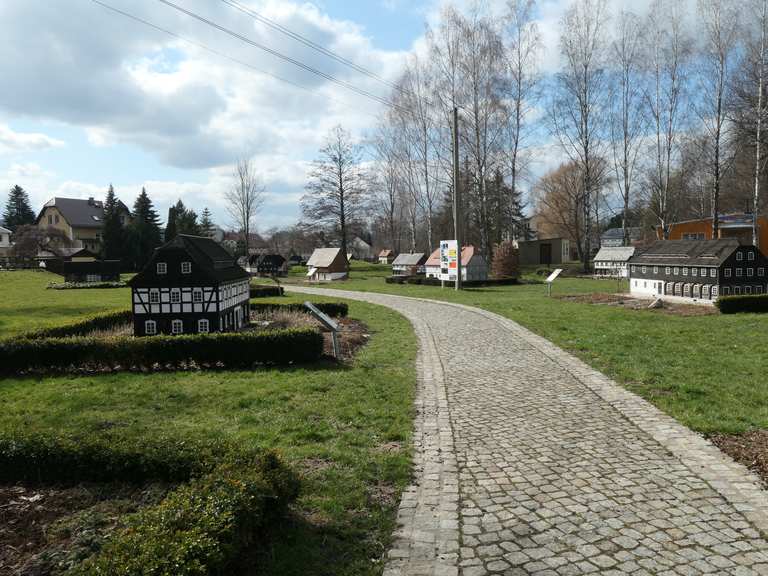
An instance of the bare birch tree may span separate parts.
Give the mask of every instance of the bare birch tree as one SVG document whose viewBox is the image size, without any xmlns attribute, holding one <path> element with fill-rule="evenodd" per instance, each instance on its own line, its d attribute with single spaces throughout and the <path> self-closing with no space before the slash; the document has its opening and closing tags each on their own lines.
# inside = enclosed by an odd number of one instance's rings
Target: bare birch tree
<svg viewBox="0 0 768 576">
<path fill-rule="evenodd" d="M 236 228 L 242 231 L 244 238 L 245 256 L 248 257 L 251 231 L 256 215 L 263 203 L 264 199 L 265 188 L 252 160 L 245 158 L 238 160 L 234 169 L 232 186 L 224 194 L 228 212 Z"/>
<path fill-rule="evenodd" d="M 396 252 L 400 252 L 400 224 L 402 213 L 402 207 L 400 193 L 401 183 L 397 148 L 398 144 L 396 135 L 390 123 L 385 120 L 379 126 L 373 144 L 376 156 L 373 180 L 375 192 L 375 209 L 382 219 L 387 233 L 390 248 Z"/>
<path fill-rule="evenodd" d="M 768 47 L 767 43 L 768 27 L 768 0 L 757 0 L 753 3 L 756 19 L 759 24 L 758 41 L 753 55 L 754 63 L 757 73 L 757 94 L 754 106 L 755 152 L 754 185 L 752 204 L 753 221 L 752 228 L 752 244 L 759 248 L 758 219 L 760 203 L 760 182 L 764 164 L 762 156 L 762 132 L 766 111 L 764 90 L 766 78 L 766 64 Z"/>
<path fill-rule="evenodd" d="M 584 200 L 582 204 L 584 229 L 582 258 L 584 271 L 589 273 L 590 267 L 593 207 L 592 202 L 599 179 L 596 169 L 604 151 L 603 137 L 608 81 L 605 72 L 607 49 L 605 30 L 608 17 L 605 0 L 577 0 L 567 11 L 561 22 L 561 52 L 563 59 L 563 67 L 556 77 L 556 92 L 550 107 L 550 116 L 554 133 L 566 154 L 579 168 L 583 181 Z"/>
</svg>

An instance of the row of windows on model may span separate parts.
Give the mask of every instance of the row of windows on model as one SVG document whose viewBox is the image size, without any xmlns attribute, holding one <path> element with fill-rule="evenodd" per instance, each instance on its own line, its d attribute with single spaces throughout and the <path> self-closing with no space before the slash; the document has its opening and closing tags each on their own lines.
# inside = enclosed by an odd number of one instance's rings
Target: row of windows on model
<svg viewBox="0 0 768 576">
<path fill-rule="evenodd" d="M 651 282 L 651 289 L 658 290 L 658 294 L 662 294 L 662 288 L 664 294 L 669 295 L 709 299 L 718 297 L 718 285 L 681 283 L 676 283 L 670 282 L 665 284 Z M 736 285 L 732 287 L 727 285 L 722 287 L 722 295 L 742 295 L 761 294 L 765 291 L 763 285 Z M 634 287 L 639 288 L 640 280 L 634 280 Z M 644 290 L 648 288 L 648 281 L 642 281 Z"/>
<path fill-rule="evenodd" d="M 171 333 L 175 335 L 184 333 L 184 322 L 179 319 L 171 320 Z M 145 335 L 157 335 L 157 323 L 153 320 L 147 320 L 145 323 Z M 209 333 L 210 331 L 209 319 L 199 319 L 197 322 L 198 333 Z"/>
<path fill-rule="evenodd" d="M 698 276 L 707 277 L 707 270 L 709 270 L 709 275 L 712 279 L 717 277 L 717 268 L 679 267 L 665 267 L 665 274 L 668 275 L 672 274 L 679 275 L 682 268 L 682 276 L 688 276 L 690 270 L 690 275 L 694 277 Z M 751 277 L 755 276 L 755 268 L 735 268 L 735 277 Z M 646 274 L 651 267 L 633 265 L 631 268 L 633 274 L 637 273 L 639 268 L 641 274 Z M 728 278 L 732 277 L 732 268 L 723 268 L 723 277 Z M 760 266 L 757 270 L 757 277 L 765 277 L 765 268 Z M 659 274 L 659 268 L 657 265 L 652 268 L 654 274 Z"/>
<path fill-rule="evenodd" d="M 156 273 L 159 275 L 163 275 L 167 274 L 167 262 L 158 262 L 156 265 Z M 191 274 L 192 269 L 192 265 L 190 261 L 181 262 L 181 274 Z"/>
<path fill-rule="evenodd" d="M 249 289 L 245 286 L 232 286 L 230 287 L 223 287 L 220 292 L 220 300 L 225 300 L 240 295 L 244 295 Z M 181 290 L 177 288 L 170 291 L 170 303 L 174 304 L 181 303 L 182 299 Z M 156 289 L 151 289 L 149 293 L 149 300 L 150 304 L 159 304 L 161 300 L 160 290 Z M 203 303 L 203 293 L 202 289 L 193 289 L 192 294 L 192 303 Z"/>
</svg>

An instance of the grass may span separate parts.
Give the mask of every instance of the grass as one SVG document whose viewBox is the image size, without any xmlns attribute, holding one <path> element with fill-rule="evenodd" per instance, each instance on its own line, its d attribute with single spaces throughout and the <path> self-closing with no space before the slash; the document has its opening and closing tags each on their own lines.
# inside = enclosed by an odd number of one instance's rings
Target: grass
<svg viewBox="0 0 768 576">
<path fill-rule="evenodd" d="M 765 350 L 768 339 L 768 315 L 749 314 L 678 317 L 651 311 L 641 311 L 547 298 L 545 285 L 541 284 L 467 289 L 457 293 L 450 287 L 385 284 L 384 279 L 389 273 L 389 267 L 354 262 L 349 281 L 333 283 L 333 288 L 388 293 L 441 300 L 476 306 L 510 318 L 559 345 L 648 400 L 692 429 L 705 433 L 737 433 L 752 429 L 768 429 L 768 355 Z M 554 282 L 553 295 L 617 291 L 617 281 L 577 278 L 560 278 Z M 302 273 L 298 269 L 289 281 L 298 282 Z"/>
<path fill-rule="evenodd" d="M 21 427 L 27 430 L 77 435 L 101 435 L 111 438 L 153 438 L 163 436 L 191 439 L 218 437 L 232 439 L 244 448 L 256 446 L 276 449 L 302 476 L 302 491 L 291 518 L 276 528 L 263 555 L 248 560 L 241 574 L 322 575 L 372 575 L 381 573 L 381 558 L 388 546 L 400 492 L 410 479 L 409 438 L 412 430 L 415 338 L 408 322 L 402 316 L 378 306 L 350 301 L 350 316 L 366 321 L 374 337 L 350 365 L 324 364 L 316 367 L 285 370 L 268 369 L 243 372 L 218 372 L 102 375 L 90 377 L 19 378 L 0 380 L 0 395 L 3 399 L 0 430 Z M 47 274 L 16 272 L 0 275 L 7 298 L 2 304 L 2 335 L 72 320 L 79 315 L 127 306 L 129 297 L 124 289 L 65 291 L 64 295 L 44 290 Z M 12 301 L 28 311 L 28 321 L 8 303 Z M 274 301 L 293 302 L 303 298 L 282 297 Z"/>
</svg>

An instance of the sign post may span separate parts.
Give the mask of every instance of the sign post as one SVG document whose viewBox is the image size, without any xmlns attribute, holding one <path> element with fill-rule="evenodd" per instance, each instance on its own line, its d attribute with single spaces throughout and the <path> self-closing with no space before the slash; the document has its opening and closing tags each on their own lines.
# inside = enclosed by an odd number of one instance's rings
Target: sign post
<svg viewBox="0 0 768 576">
<path fill-rule="evenodd" d="M 550 298 L 551 296 L 552 284 L 555 279 L 559 276 L 563 269 L 556 269 L 546 278 L 545 282 L 547 283 L 547 294 Z"/>
<path fill-rule="evenodd" d="M 442 240 L 440 243 L 440 271 L 439 276 L 442 281 L 455 281 L 457 277 L 459 264 L 458 259 L 458 242 L 455 240 Z"/>
<path fill-rule="evenodd" d="M 312 316 L 322 324 L 326 331 L 331 333 L 334 357 L 338 359 L 340 358 L 340 349 L 338 335 L 339 327 L 337 323 L 311 303 L 307 301 L 303 304 L 310 312 Z"/>
</svg>

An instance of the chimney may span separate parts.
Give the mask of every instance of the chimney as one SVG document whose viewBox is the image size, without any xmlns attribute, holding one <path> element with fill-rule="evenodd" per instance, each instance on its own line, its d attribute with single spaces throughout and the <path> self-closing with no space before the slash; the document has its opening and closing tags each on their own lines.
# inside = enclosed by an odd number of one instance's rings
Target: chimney
<svg viewBox="0 0 768 576">
<path fill-rule="evenodd" d="M 94 207 L 95 203 L 94 197 L 89 197 L 88 200 L 88 204 Z"/>
</svg>

